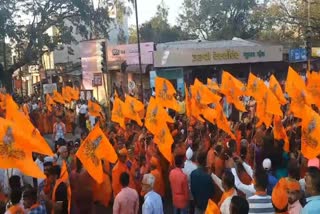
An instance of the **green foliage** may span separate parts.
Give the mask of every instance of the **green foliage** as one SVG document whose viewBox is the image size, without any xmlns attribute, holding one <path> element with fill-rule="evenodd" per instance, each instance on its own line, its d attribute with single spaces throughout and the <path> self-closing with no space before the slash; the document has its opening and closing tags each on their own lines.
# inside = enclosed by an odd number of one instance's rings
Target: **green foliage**
<svg viewBox="0 0 320 214">
<path fill-rule="evenodd" d="M 233 37 L 240 37 L 244 39 L 251 38 L 255 36 L 261 27 L 259 22 L 253 21 L 252 13 L 256 8 L 257 5 L 255 0 L 184 0 L 182 12 L 179 17 L 179 22 L 184 31 L 191 31 L 197 34 L 199 38 L 209 40 L 230 39 Z"/>
<path fill-rule="evenodd" d="M 177 26 L 173 26 L 172 28 L 168 22 L 168 8 L 164 5 L 163 1 L 162 4 L 158 5 L 156 15 L 149 21 L 145 23 L 144 23 L 140 26 L 140 30 L 141 42 L 152 42 L 159 43 L 175 41 L 182 40 L 191 39 L 195 38 L 195 36 L 188 33 L 183 32 L 181 28 Z M 130 31 L 130 42 L 133 42 L 137 40 L 135 29 L 131 28 Z"/>
</svg>

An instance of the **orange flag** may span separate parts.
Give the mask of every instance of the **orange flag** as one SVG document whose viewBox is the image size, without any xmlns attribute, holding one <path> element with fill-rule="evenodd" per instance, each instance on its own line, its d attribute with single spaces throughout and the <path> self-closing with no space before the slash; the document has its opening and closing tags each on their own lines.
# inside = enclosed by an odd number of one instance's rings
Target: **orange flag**
<svg viewBox="0 0 320 214">
<path fill-rule="evenodd" d="M 17 105 L 13 100 L 11 96 L 7 95 L 6 103 L 7 105 L 6 115 L 6 119 L 11 121 L 18 127 L 17 129 L 23 130 L 24 134 L 28 140 L 28 141 L 25 142 L 25 146 L 33 152 L 34 152 L 50 156 L 54 155 L 49 145 L 46 141 L 41 135 L 39 131 L 35 128 L 28 118 L 24 115 L 24 113 L 19 111 Z"/>
<path fill-rule="evenodd" d="M 220 104 L 219 103 L 216 107 L 217 116 L 216 117 L 216 124 L 218 127 L 220 129 L 227 133 L 232 139 L 236 139 L 235 135 L 232 132 L 230 127 L 229 122 L 225 116 L 223 112 L 223 110 Z"/>
<path fill-rule="evenodd" d="M 80 160 L 85 168 L 93 179 L 99 184 L 103 182 L 103 170 L 102 166 L 101 159 L 105 159 L 112 163 L 115 163 L 117 159 L 117 155 L 114 149 L 98 125 L 96 125 L 81 145 L 76 154 L 76 155 Z"/>
<path fill-rule="evenodd" d="M 215 94 L 206 86 L 197 79 L 195 79 L 194 85 L 195 86 L 191 88 L 192 97 L 198 101 L 198 103 L 206 105 L 209 104 L 213 103 L 217 103 L 220 101 L 221 97 Z"/>
<path fill-rule="evenodd" d="M 301 147 L 301 151 L 304 157 L 308 159 L 312 159 L 317 157 L 320 153 L 320 139 L 319 135 L 320 131 L 320 116 L 314 111 L 309 107 L 306 107 L 306 112 L 305 110 L 304 116 L 302 120 L 302 130 Z"/>
<path fill-rule="evenodd" d="M 277 98 L 279 101 L 281 105 L 283 105 L 287 103 L 287 101 L 283 93 L 281 86 L 273 74 L 270 78 L 269 84 L 269 88 Z"/>
<path fill-rule="evenodd" d="M 169 80 L 160 77 L 156 77 L 155 82 L 155 87 L 156 99 L 159 104 L 160 104 L 164 107 L 172 109 L 176 111 L 179 111 L 179 106 L 177 100 L 175 99 L 176 91 Z"/>
<path fill-rule="evenodd" d="M 209 108 L 204 109 L 202 112 L 203 117 L 207 120 L 213 124 L 215 124 L 215 121 L 217 117 L 217 113 L 216 110 L 208 107 Z"/>
<path fill-rule="evenodd" d="M 256 115 L 259 119 L 258 124 L 257 122 L 256 127 L 258 127 L 262 125 L 263 122 L 266 126 L 266 127 L 270 127 L 272 123 L 272 114 L 267 111 L 268 109 L 268 91 L 267 91 L 262 94 L 262 98 L 257 102 L 257 108 Z"/>
<path fill-rule="evenodd" d="M 188 89 L 185 83 L 185 97 L 186 113 L 187 117 L 190 118 L 191 116 L 191 103 L 190 94 Z"/>
<path fill-rule="evenodd" d="M 88 109 L 89 113 L 91 116 L 100 117 L 101 115 L 102 110 L 100 105 L 96 103 L 91 101 L 90 99 L 88 102 Z"/>
<path fill-rule="evenodd" d="M 208 201 L 207 207 L 205 211 L 205 214 L 220 214 L 220 210 L 215 202 L 210 199 Z"/>
<path fill-rule="evenodd" d="M 191 113 L 190 113 L 193 117 L 202 122 L 204 122 L 203 118 L 201 116 L 203 112 L 209 106 L 206 104 L 202 104 L 207 102 L 206 100 L 202 101 L 202 96 L 193 84 L 191 87 L 190 85 L 190 89 L 193 95 L 190 101 L 190 109 L 192 109 Z"/>
<path fill-rule="evenodd" d="M 239 99 L 239 97 L 243 95 L 244 92 L 243 91 L 244 85 L 229 74 L 230 73 L 224 72 L 222 76 L 222 79 L 221 88 L 220 92 L 226 96 L 226 99 L 228 103 L 234 104 L 235 107 L 240 111 L 241 111 L 245 112 L 246 110 L 244 105 Z M 237 84 L 234 83 L 237 82 Z"/>
<path fill-rule="evenodd" d="M 284 150 L 287 152 L 289 152 L 289 140 L 284 127 L 281 120 L 281 117 L 275 114 L 273 122 L 274 128 L 273 127 L 274 138 L 278 140 L 279 140 L 283 139 L 285 143 L 284 146 Z"/>
<path fill-rule="evenodd" d="M 139 114 L 140 111 L 144 110 L 144 104 L 135 98 L 128 95 L 127 95 L 125 99 L 125 107 L 123 110 L 123 111 L 125 117 L 135 121 L 137 122 L 139 126 L 141 126 L 143 125 Z"/>
<path fill-rule="evenodd" d="M 285 89 L 287 93 L 288 93 L 290 97 L 296 93 L 296 91 L 295 93 L 297 86 L 302 91 L 306 91 L 306 88 L 305 83 L 301 76 L 291 67 L 289 65 L 288 71 L 286 83 L 286 87 Z"/>
<path fill-rule="evenodd" d="M 314 72 L 310 73 L 308 71 L 307 86 L 307 90 L 308 92 L 312 97 L 313 104 L 318 105 L 316 106 L 320 107 L 320 75 L 318 73 Z"/>
<path fill-rule="evenodd" d="M 125 123 L 124 111 L 125 105 L 123 101 L 122 101 L 117 97 L 116 96 L 113 105 L 111 120 L 112 121 L 118 123 L 119 123 L 120 127 L 124 129 L 126 128 Z"/>
<path fill-rule="evenodd" d="M 209 78 L 207 78 L 207 87 L 211 90 L 215 91 L 219 91 L 220 89 L 218 84 L 216 83 L 218 82 L 215 82 Z"/>
<path fill-rule="evenodd" d="M 261 95 L 261 93 L 265 92 L 267 88 L 263 81 L 251 73 L 250 72 L 246 90 L 246 94 L 255 98 L 257 101 L 263 98 Z"/>
<path fill-rule="evenodd" d="M 80 94 L 80 92 L 78 88 L 72 88 L 68 86 L 67 87 L 70 93 L 72 101 L 73 100 L 79 100 Z"/>
<path fill-rule="evenodd" d="M 169 129 L 167 126 L 162 126 L 164 127 L 159 127 L 159 131 L 158 132 L 155 136 L 154 138 L 154 142 L 158 145 L 159 150 L 166 159 L 171 163 L 172 161 L 172 156 L 171 147 L 174 141 Z"/>
<path fill-rule="evenodd" d="M 54 101 L 61 104 L 65 104 L 64 98 L 62 96 L 59 92 L 55 91 L 53 93 L 53 97 L 52 97 Z"/>
<path fill-rule="evenodd" d="M 46 106 L 48 110 L 48 111 L 52 112 L 52 105 L 56 104 L 55 103 L 52 98 L 49 94 L 46 94 Z"/>
<path fill-rule="evenodd" d="M 174 123 L 174 121 L 168 114 L 156 101 L 153 97 L 151 97 L 149 103 L 145 119 L 145 126 L 148 130 L 150 132 L 153 134 L 155 134 L 158 132 L 159 128 L 160 127 L 167 126 L 166 122 L 173 123 Z"/>
<path fill-rule="evenodd" d="M 0 109 L 5 110 L 6 106 L 6 95 L 0 92 Z"/>
<path fill-rule="evenodd" d="M 71 87 L 67 86 L 68 87 L 63 87 L 62 90 L 62 94 L 64 101 L 67 101 L 65 102 L 70 103 L 72 100 Z"/>
<path fill-rule="evenodd" d="M 307 106 L 311 106 L 312 102 L 313 103 L 311 95 L 304 90 L 303 89 L 295 88 L 296 89 L 292 89 L 291 99 L 290 110 L 294 115 L 295 117 L 302 118 L 304 117 L 304 115 Z"/>
<path fill-rule="evenodd" d="M 17 168 L 24 174 L 36 178 L 44 178 L 46 177 L 41 170 L 33 160 L 32 156 L 32 152 L 26 144 L 28 140 L 24 134 L 20 127 L 18 127 L 10 121 L 0 118 L 0 168 L 4 169 L 13 168 Z"/>
</svg>

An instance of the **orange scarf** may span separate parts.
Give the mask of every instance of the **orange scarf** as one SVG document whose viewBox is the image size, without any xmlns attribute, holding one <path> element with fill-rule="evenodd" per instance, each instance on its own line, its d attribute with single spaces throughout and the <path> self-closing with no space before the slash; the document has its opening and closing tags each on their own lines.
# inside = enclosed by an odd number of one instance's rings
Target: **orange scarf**
<svg viewBox="0 0 320 214">
<path fill-rule="evenodd" d="M 225 200 L 229 197 L 230 197 L 234 194 L 235 190 L 234 188 L 229 189 L 231 190 L 226 191 L 223 193 L 221 198 L 218 204 L 219 207 L 221 207 L 221 206 Z"/>
</svg>

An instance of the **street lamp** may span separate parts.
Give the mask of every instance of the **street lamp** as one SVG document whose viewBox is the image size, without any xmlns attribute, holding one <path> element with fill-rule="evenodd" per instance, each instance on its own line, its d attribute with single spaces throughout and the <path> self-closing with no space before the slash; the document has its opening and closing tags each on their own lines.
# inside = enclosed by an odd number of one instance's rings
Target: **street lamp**
<svg viewBox="0 0 320 214">
<path fill-rule="evenodd" d="M 143 73 L 141 61 L 141 55 L 140 40 L 139 23 L 138 19 L 138 15 L 137 0 L 134 0 L 135 7 L 136 23 L 137 40 L 138 44 L 138 56 L 139 64 L 140 78 L 141 90 L 141 94 L 142 102 L 144 101 L 143 84 Z"/>
</svg>

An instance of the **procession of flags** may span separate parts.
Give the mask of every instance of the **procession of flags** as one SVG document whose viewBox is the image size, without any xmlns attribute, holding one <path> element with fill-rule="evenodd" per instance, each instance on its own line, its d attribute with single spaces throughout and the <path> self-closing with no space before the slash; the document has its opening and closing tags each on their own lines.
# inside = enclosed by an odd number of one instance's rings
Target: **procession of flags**
<svg viewBox="0 0 320 214">
<path fill-rule="evenodd" d="M 227 72 L 223 72 L 221 86 L 209 79 L 207 86 L 196 79 L 189 89 L 185 85 L 185 97 L 186 115 L 190 120 L 207 121 L 215 125 L 234 139 L 236 138 L 221 104 L 221 95 L 225 96 L 228 103 L 233 105 L 240 111 L 245 112 L 246 108 L 241 98 L 246 95 L 254 98 L 257 104 L 255 115 L 258 119 L 256 126 L 264 124 L 268 128 L 272 126 L 275 139 L 285 141 L 284 149 L 289 152 L 289 140 L 282 122 L 284 115 L 280 107 L 288 103 L 278 81 L 273 75 L 270 79 L 269 87 L 259 78 L 250 73 L 248 80 L 246 85 Z M 0 108 L 6 111 L 5 118 L 0 118 L 0 168 L 19 168 L 24 174 L 43 179 L 45 176 L 32 159 L 32 152 L 53 156 L 53 152 L 45 140 L 23 112 L 19 108 L 10 95 L 0 93 Z M 154 140 L 163 156 L 170 162 L 172 161 L 171 147 L 174 141 L 168 125 L 175 122 L 167 113 L 167 109 L 178 111 L 180 107 L 176 98 L 176 91 L 169 80 L 157 77 L 155 81 L 155 97 L 151 97 L 146 110 L 143 103 L 134 97 L 127 95 L 124 101 L 115 95 L 111 117 L 111 121 L 119 124 L 122 129 L 126 129 L 126 121 L 133 120 L 140 126 L 145 126 L 150 133 L 154 135 Z M 290 98 L 289 110 L 296 118 L 300 118 L 302 127 L 301 152 L 308 159 L 314 158 L 320 154 L 320 138 L 318 134 L 320 130 L 320 115 L 312 109 L 313 104 L 320 108 L 320 75 L 316 73 L 307 73 L 307 83 L 289 66 L 285 90 Z M 102 166 L 101 161 L 105 159 L 112 163 L 117 162 L 117 153 L 97 123 L 82 143 L 76 155 L 81 161 L 88 172 L 98 183 L 102 183 Z M 55 91 L 52 97 L 47 93 L 46 98 L 46 107 L 50 112 L 56 103 L 63 104 L 79 99 L 79 90 L 68 87 L 64 87 L 61 94 Z M 100 116 L 102 111 L 101 105 L 89 100 L 88 107 L 89 113 L 94 116 Z"/>
</svg>

